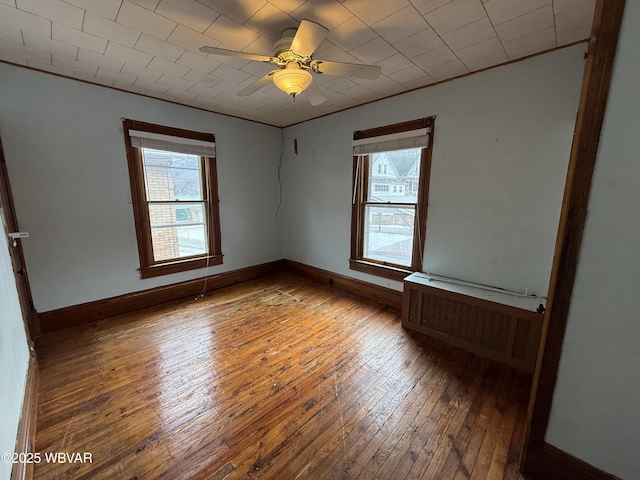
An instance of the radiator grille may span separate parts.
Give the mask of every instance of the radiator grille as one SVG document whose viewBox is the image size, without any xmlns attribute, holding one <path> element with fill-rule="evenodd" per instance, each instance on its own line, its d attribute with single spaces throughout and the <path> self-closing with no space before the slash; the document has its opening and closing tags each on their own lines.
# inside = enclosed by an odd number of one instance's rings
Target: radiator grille
<svg viewBox="0 0 640 480">
<path fill-rule="evenodd" d="M 408 321 L 411 323 L 418 323 L 417 315 L 418 303 L 418 292 L 415 290 L 409 290 L 409 302 Z"/>
<path fill-rule="evenodd" d="M 467 304 L 451 299 L 423 293 L 420 325 L 430 328 L 446 335 L 450 335 L 501 354 L 506 354 L 508 343 L 510 316 L 502 313 Z"/>
<path fill-rule="evenodd" d="M 529 340 L 531 325 L 530 321 L 522 318 L 518 318 L 516 328 L 513 349 L 512 356 L 523 361 L 526 357 Z"/>
<path fill-rule="evenodd" d="M 496 302 L 485 302 L 463 295 L 456 295 L 436 289 L 414 284 L 406 281 L 405 286 L 403 314 L 403 324 L 407 327 L 435 337 L 471 351 L 529 372 L 533 371 L 541 329 L 542 316 L 536 313 L 520 309 L 514 309 Z"/>
</svg>

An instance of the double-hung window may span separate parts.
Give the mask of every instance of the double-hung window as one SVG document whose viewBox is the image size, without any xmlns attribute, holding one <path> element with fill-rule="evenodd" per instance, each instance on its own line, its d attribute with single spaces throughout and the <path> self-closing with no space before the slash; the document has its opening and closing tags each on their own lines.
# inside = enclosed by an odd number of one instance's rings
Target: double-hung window
<svg viewBox="0 0 640 480">
<path fill-rule="evenodd" d="M 125 119 L 123 124 L 129 169 L 141 274 L 144 278 L 184 271 L 222 263 L 217 186 L 215 147 L 215 137 L 211 134 L 196 132 Z"/>
<path fill-rule="evenodd" d="M 422 259 L 425 243 L 429 179 L 434 122 L 434 116 L 389 126 L 354 132 L 353 149 L 353 183 L 351 247 L 350 268 L 377 275 L 398 280 L 413 272 L 422 270 Z"/>
</svg>

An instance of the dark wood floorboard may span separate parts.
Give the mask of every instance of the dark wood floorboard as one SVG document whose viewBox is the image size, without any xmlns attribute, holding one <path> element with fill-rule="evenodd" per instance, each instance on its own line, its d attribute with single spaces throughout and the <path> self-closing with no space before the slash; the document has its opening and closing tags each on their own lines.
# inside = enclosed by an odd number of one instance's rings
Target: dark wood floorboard
<svg viewBox="0 0 640 480">
<path fill-rule="evenodd" d="M 401 327 L 400 311 L 288 273 L 280 274 L 218 290 L 198 300 L 184 300 L 45 335 L 37 345 L 41 373 L 36 451 L 43 455 L 43 461 L 35 466 L 36 479 L 265 479 L 361 480 L 378 479 L 522 479 L 518 471 L 529 383 L 528 376 Z M 44 461 L 45 452 L 90 453 L 92 461 L 56 463 Z"/>
</svg>

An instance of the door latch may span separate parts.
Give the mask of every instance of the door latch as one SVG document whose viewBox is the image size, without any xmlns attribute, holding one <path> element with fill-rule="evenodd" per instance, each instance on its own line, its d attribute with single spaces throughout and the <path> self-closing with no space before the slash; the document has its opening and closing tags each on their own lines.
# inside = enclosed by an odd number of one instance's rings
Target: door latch
<svg viewBox="0 0 640 480">
<path fill-rule="evenodd" d="M 15 241 L 19 238 L 28 238 L 30 233 L 26 232 L 11 232 L 7 234 L 11 240 L 11 243 L 13 247 L 17 247 L 17 241 Z"/>
</svg>

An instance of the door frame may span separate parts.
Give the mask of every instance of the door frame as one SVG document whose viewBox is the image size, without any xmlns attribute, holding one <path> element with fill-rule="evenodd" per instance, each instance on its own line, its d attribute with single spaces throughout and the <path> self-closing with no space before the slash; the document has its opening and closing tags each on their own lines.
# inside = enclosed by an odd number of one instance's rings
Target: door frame
<svg viewBox="0 0 640 480">
<path fill-rule="evenodd" d="M 22 245 L 22 239 L 16 238 L 14 247 L 8 242 L 10 255 L 21 307 L 24 326 L 27 338 L 32 355 L 34 355 L 34 340 L 41 335 L 37 312 L 34 307 Z M 0 208 L 2 208 L 4 219 L 8 232 L 18 232 L 20 231 L 13 200 L 5 157 L 4 155 L 1 137 L 0 140 Z"/>
<path fill-rule="evenodd" d="M 600 136 L 606 108 L 617 44 L 621 26 L 625 0 L 597 0 L 584 73 L 581 93 L 569 163 L 547 298 L 547 308 L 543 322 L 543 329 L 532 387 L 520 470 L 530 479 L 613 479 L 614 477 L 545 442 L 546 435 L 557 378 L 573 288 L 587 212 L 591 182 L 595 166 Z"/>
</svg>

